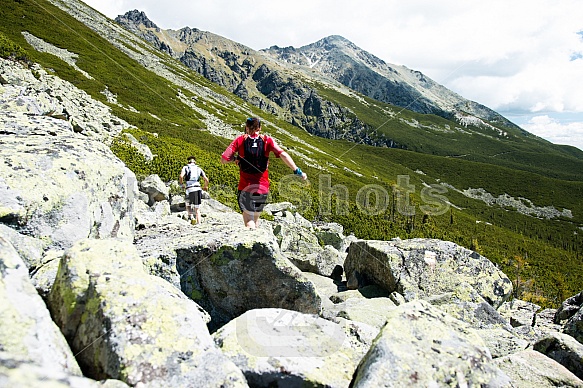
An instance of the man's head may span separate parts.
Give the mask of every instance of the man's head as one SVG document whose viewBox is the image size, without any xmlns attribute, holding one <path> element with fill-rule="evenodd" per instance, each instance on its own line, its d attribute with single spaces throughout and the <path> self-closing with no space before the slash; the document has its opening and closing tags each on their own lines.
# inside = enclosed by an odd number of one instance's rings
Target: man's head
<svg viewBox="0 0 583 388">
<path fill-rule="evenodd" d="M 188 160 L 188 163 L 195 163 L 196 161 L 195 157 L 193 156 L 189 156 L 187 160 Z"/>
<path fill-rule="evenodd" d="M 251 133 L 258 131 L 261 129 L 261 123 L 260 119 L 256 117 L 251 117 L 253 118 L 247 118 L 245 126 L 246 132 Z"/>
</svg>

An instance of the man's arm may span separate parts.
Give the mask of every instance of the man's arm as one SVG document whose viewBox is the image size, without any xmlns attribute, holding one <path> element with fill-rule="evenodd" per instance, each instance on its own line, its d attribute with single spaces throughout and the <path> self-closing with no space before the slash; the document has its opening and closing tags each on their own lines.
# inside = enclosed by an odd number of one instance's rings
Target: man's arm
<svg viewBox="0 0 583 388">
<path fill-rule="evenodd" d="M 297 165 L 295 163 L 289 154 L 285 151 L 284 151 L 279 154 L 279 158 L 295 173 L 298 169 Z M 307 177 L 306 173 L 302 172 L 301 175 L 302 179 L 306 181 Z"/>
<path fill-rule="evenodd" d="M 235 161 L 236 160 L 235 155 L 235 153 L 238 148 L 238 142 L 237 142 L 239 138 L 235 138 L 232 142 L 222 154 L 220 160 L 222 164 L 224 164 Z"/>
<path fill-rule="evenodd" d="M 184 167 L 181 171 L 181 172 L 179 176 L 179 184 L 182 185 L 183 185 L 184 177 L 185 173 L 184 171 Z"/>
<path fill-rule="evenodd" d="M 204 172 L 203 173 L 202 177 L 204 181 L 203 190 L 208 191 L 209 180 Z"/>
</svg>

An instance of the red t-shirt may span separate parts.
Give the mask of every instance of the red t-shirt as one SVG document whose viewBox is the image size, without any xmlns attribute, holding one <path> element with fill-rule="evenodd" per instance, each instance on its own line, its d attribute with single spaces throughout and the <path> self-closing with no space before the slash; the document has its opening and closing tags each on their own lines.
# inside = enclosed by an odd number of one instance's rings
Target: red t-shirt
<svg viewBox="0 0 583 388">
<path fill-rule="evenodd" d="M 267 194 L 269 190 L 269 179 L 268 168 L 263 173 L 246 173 L 240 170 L 240 178 L 238 188 L 238 190 L 262 194 Z M 241 154 L 244 153 L 243 144 L 245 139 L 245 135 L 241 135 L 234 139 L 233 141 L 222 154 L 222 158 L 229 161 L 235 153 Z M 268 136 L 264 136 L 265 148 L 265 156 L 269 157 L 269 152 L 273 152 L 276 157 L 279 157 L 283 151 L 272 138 Z M 254 138 L 260 135 L 257 133 L 253 135 L 249 135 L 249 137 Z"/>
</svg>

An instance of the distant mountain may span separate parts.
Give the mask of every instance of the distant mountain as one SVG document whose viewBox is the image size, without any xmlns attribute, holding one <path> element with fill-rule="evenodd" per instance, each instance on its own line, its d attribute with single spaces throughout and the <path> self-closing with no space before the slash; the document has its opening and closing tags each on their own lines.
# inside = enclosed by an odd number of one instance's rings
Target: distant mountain
<svg viewBox="0 0 583 388">
<path fill-rule="evenodd" d="M 313 134 L 330 139 L 345 139 L 353 142 L 393 148 L 400 148 L 446 156 L 464 157 L 472 160 L 508 164 L 502 157 L 492 161 L 492 155 L 514 154 L 527 143 L 531 143 L 542 152 L 550 146 L 563 157 L 573 157 L 572 151 L 554 145 L 523 130 L 496 112 L 478 103 L 464 98 L 432 80 L 420 72 L 401 66 L 391 65 L 358 47 L 343 37 L 331 36 L 301 48 L 280 48 L 276 46 L 258 51 L 215 34 L 187 27 L 177 30 L 161 30 L 141 12 L 134 10 L 115 18 L 120 25 L 145 39 L 158 49 L 167 53 L 208 79 L 261 109 Z M 532 146 L 528 146 L 528 152 L 533 152 Z M 514 159 L 511 166 L 517 167 Z"/>
<path fill-rule="evenodd" d="M 262 51 L 283 62 L 300 66 L 311 71 L 315 70 L 332 78 L 356 91 L 374 99 L 405 108 L 419 113 L 434 114 L 447 118 L 455 117 L 459 113 L 468 114 L 487 121 L 509 126 L 515 126 L 511 122 L 492 110 L 482 105 L 464 98 L 432 80 L 422 73 L 403 66 L 389 64 L 370 53 L 361 49 L 348 40 L 338 35 L 334 35 L 322 39 L 315 43 L 298 48 L 290 47 L 282 48 L 274 46 Z"/>
</svg>

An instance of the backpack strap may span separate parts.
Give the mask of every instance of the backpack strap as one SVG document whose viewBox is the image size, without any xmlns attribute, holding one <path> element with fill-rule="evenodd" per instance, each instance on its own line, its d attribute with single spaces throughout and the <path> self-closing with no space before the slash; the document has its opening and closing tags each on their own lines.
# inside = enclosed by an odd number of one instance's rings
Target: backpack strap
<svg viewBox="0 0 583 388">
<path fill-rule="evenodd" d="M 239 146 L 238 152 L 239 158 L 244 158 L 244 156 L 245 142 L 248 137 L 248 135 L 246 132 L 243 136 L 242 134 L 243 139 L 240 145 Z"/>
<path fill-rule="evenodd" d="M 240 158 L 244 158 L 244 154 L 245 142 L 249 136 L 247 133 L 242 135 L 243 139 L 242 143 L 239 146 L 238 153 Z M 259 134 L 259 137 L 263 140 L 264 146 L 264 156 L 265 154 L 265 153 L 267 145 L 266 139 L 266 135 L 262 134 Z"/>
</svg>

